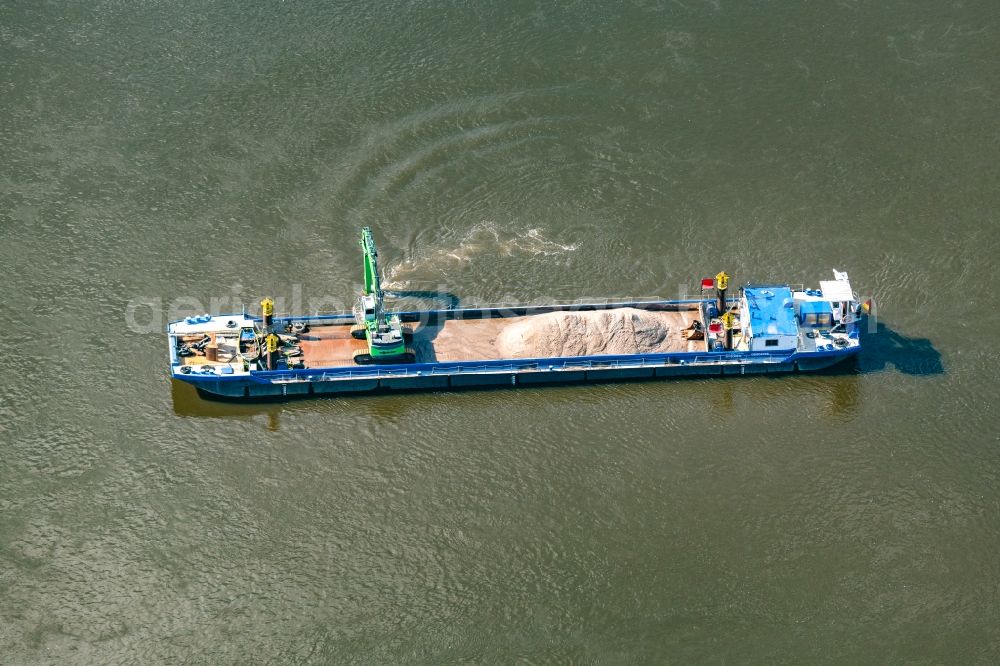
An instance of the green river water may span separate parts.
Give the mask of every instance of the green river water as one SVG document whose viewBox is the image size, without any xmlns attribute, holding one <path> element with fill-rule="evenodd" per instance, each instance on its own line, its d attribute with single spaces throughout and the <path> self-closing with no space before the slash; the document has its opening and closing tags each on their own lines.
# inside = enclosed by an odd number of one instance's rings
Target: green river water
<svg viewBox="0 0 1000 666">
<path fill-rule="evenodd" d="M 1000 287 L 1000 16 L 996 0 L 784 2 L 645 0 L 607 2 L 69 1 L 9 0 L 0 5 L 0 268 L 3 284 L 0 368 L 0 664 L 995 663 L 1000 659 L 1000 341 L 997 291 Z M 165 323 L 173 318 L 277 297 L 281 312 L 348 308 L 362 280 L 358 228 L 373 226 L 390 289 L 454 292 L 464 303 L 686 294 L 723 268 L 735 279 L 816 284 L 837 267 L 878 308 L 859 361 L 825 374 L 321 399 L 263 406 L 205 403 L 168 380 Z"/>
</svg>

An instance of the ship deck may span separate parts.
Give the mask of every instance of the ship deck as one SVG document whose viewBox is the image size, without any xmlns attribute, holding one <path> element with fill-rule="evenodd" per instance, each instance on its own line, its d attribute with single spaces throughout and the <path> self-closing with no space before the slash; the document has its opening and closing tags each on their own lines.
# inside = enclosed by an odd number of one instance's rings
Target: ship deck
<svg viewBox="0 0 1000 666">
<path fill-rule="evenodd" d="M 413 331 L 412 341 L 408 344 L 415 351 L 417 363 L 449 362 L 496 360 L 515 357 L 504 355 L 496 342 L 503 329 L 539 315 L 522 316 L 472 319 L 450 319 L 435 323 L 419 325 L 408 324 Z M 350 323 L 312 326 L 308 332 L 300 337 L 299 345 L 302 351 L 302 359 L 306 368 L 354 366 L 352 355 L 355 350 L 364 351 L 367 346 L 365 340 L 354 340 L 350 334 Z M 705 351 L 705 340 L 687 340 L 681 332 L 700 316 L 696 308 L 691 310 L 647 312 L 651 316 L 660 319 L 670 330 L 665 351 Z"/>
</svg>

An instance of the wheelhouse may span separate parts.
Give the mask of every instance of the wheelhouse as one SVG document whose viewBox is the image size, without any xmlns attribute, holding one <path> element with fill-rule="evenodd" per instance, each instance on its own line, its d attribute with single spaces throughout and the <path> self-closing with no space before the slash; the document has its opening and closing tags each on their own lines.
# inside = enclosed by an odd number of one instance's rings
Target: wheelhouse
<svg viewBox="0 0 1000 666">
<path fill-rule="evenodd" d="M 826 329 L 832 328 L 834 324 L 834 317 L 832 304 L 828 301 L 815 300 L 813 301 L 803 301 L 799 303 L 798 314 L 799 323 L 804 327 Z"/>
</svg>

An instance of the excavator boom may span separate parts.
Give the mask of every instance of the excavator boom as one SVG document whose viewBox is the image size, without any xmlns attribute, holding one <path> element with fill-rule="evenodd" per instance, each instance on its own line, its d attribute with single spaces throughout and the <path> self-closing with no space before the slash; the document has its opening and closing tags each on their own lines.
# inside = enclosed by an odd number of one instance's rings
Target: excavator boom
<svg viewBox="0 0 1000 666">
<path fill-rule="evenodd" d="M 363 293 L 367 295 L 374 295 L 381 300 L 381 295 L 380 280 L 377 263 L 377 251 L 370 227 L 363 227 L 360 243 L 363 250 L 364 266 L 364 289 Z"/>
</svg>

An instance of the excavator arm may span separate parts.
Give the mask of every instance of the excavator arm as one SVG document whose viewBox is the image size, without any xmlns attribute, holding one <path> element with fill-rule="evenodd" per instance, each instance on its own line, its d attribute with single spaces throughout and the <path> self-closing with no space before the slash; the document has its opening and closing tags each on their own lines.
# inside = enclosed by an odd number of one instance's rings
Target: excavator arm
<svg viewBox="0 0 1000 666">
<path fill-rule="evenodd" d="M 380 280 L 377 263 L 377 251 L 371 230 L 369 227 L 362 228 L 360 244 L 363 250 L 364 270 L 364 284 L 363 293 L 367 295 L 374 295 L 381 298 L 381 293 Z"/>
</svg>

